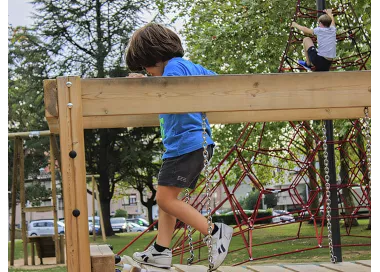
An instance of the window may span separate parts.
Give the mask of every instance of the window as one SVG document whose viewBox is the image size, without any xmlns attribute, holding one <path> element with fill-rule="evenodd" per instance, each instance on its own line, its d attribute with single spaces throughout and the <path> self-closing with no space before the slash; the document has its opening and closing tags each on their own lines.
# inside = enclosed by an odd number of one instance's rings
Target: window
<svg viewBox="0 0 380 272">
<path fill-rule="evenodd" d="M 129 197 L 129 204 L 132 205 L 136 205 L 137 201 L 137 197 L 136 194 L 131 194 Z"/>
<path fill-rule="evenodd" d="M 46 222 L 46 226 L 49 227 L 54 227 L 54 226 L 53 222 Z"/>
<path fill-rule="evenodd" d="M 58 202 L 58 210 L 63 210 L 64 208 L 63 203 L 63 199 L 59 199 Z"/>
</svg>

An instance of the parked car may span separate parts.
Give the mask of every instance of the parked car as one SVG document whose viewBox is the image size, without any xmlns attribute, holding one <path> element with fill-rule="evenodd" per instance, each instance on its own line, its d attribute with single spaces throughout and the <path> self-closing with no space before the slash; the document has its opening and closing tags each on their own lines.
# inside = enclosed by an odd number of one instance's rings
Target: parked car
<svg viewBox="0 0 380 272">
<path fill-rule="evenodd" d="M 129 231 L 129 230 L 126 219 L 123 217 L 113 217 L 115 218 L 111 218 L 110 221 L 113 231 L 118 232 L 125 232 Z"/>
<path fill-rule="evenodd" d="M 89 229 L 89 234 L 92 235 L 93 233 L 94 227 L 95 229 L 95 233 L 97 234 L 101 233 L 100 221 L 100 217 L 96 216 L 95 217 L 95 228 L 93 225 L 93 217 L 91 216 L 88 217 Z"/>
<path fill-rule="evenodd" d="M 283 210 L 273 210 L 272 214 L 274 217 L 272 218 L 272 222 L 275 223 L 284 223 L 295 222 L 295 220 L 294 216 L 287 211 Z"/>
<path fill-rule="evenodd" d="M 127 222 L 128 227 L 131 232 L 142 232 L 146 230 L 147 229 L 149 228 L 145 226 L 141 226 L 135 223 L 131 222 Z"/>
<path fill-rule="evenodd" d="M 150 226 L 149 222 L 146 220 L 142 218 L 130 218 L 125 220 L 128 222 L 131 222 L 141 226 L 148 227 Z"/>
<path fill-rule="evenodd" d="M 33 221 L 29 223 L 28 228 L 28 236 L 47 236 L 54 235 L 54 220 L 36 220 L 38 221 Z M 60 234 L 64 234 L 65 230 L 65 226 L 61 221 L 57 221 L 58 227 L 58 233 Z"/>
</svg>

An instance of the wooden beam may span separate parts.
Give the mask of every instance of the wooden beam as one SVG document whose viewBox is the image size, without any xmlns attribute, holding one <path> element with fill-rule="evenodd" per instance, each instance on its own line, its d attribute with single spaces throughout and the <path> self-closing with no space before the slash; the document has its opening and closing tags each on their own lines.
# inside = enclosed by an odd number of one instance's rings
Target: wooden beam
<svg viewBox="0 0 380 272">
<path fill-rule="evenodd" d="M 229 112 L 211 112 L 207 113 L 210 124 L 225 124 L 251 122 L 282 121 L 322 120 L 343 119 L 354 119 L 364 117 L 364 107 L 358 107 L 354 108 L 332 108 L 310 109 L 284 110 L 243 111 Z M 159 126 L 158 115 L 156 114 L 148 114 L 146 115 L 127 115 L 105 116 L 84 117 L 84 128 L 88 129 L 103 128 L 141 127 Z M 372 111 L 370 107 L 368 111 Z"/>
<path fill-rule="evenodd" d="M 20 194 L 21 216 L 21 227 L 22 235 L 23 247 L 24 261 L 24 265 L 28 265 L 28 258 L 27 237 L 27 232 L 26 215 L 24 210 L 26 203 L 25 187 L 24 170 L 24 155 L 23 142 L 20 138 L 16 138 L 21 142 L 18 147 L 19 149 L 18 154 L 19 152 L 19 167 L 20 189 Z"/>
<path fill-rule="evenodd" d="M 370 72 L 366 71 L 353 72 L 299 73 L 271 74 L 232 75 L 206 76 L 178 77 L 117 78 L 107 79 L 82 79 L 83 116 L 96 116 L 138 114 L 146 114 L 196 112 L 243 111 L 299 109 L 309 109 L 347 107 L 370 106 Z"/>
<path fill-rule="evenodd" d="M 8 133 L 8 139 L 13 139 L 17 137 L 22 138 L 28 138 L 39 137 L 48 136 L 52 134 L 49 130 L 45 130 L 47 131 L 32 131 L 24 132 Z"/>
<path fill-rule="evenodd" d="M 114 254 L 108 245 L 90 245 L 91 263 L 91 272 L 114 272 L 115 270 L 115 259 Z"/>
<path fill-rule="evenodd" d="M 18 172 L 20 164 L 20 159 L 19 152 L 20 150 L 19 145 L 22 145 L 22 139 L 17 137 L 14 141 L 13 167 L 12 182 L 12 187 L 11 192 L 12 196 L 11 203 L 11 248 L 10 265 L 12 266 L 14 265 L 15 251 L 15 230 L 16 210 L 16 204 L 18 181 L 19 177 Z"/>
<path fill-rule="evenodd" d="M 60 115 L 59 121 L 60 137 L 61 165 L 64 205 L 66 245 L 67 268 L 69 272 L 87 272 L 91 270 L 89 243 L 88 226 L 87 193 L 85 179 L 84 129 L 83 131 L 82 105 L 80 79 L 79 77 L 60 77 L 57 79 L 58 93 L 58 103 Z M 75 156 L 69 157 L 70 151 L 75 151 Z M 76 214 L 79 210 L 80 214 Z"/>
<path fill-rule="evenodd" d="M 95 178 L 94 176 L 90 177 L 92 178 L 92 218 L 93 234 L 93 241 L 96 241 L 96 237 L 95 224 L 95 192 L 97 185 L 95 188 Z M 103 233 L 105 230 L 102 229 Z M 87 178 L 87 175 L 86 176 Z"/>
<path fill-rule="evenodd" d="M 157 126 L 157 114 L 162 113 L 207 112 L 211 123 L 232 123 L 260 121 L 277 121 L 358 118 L 363 116 L 362 108 L 371 104 L 371 71 L 351 71 L 345 72 L 265 74 L 171 77 L 125 78 L 97 79 L 81 79 L 82 91 L 84 128 L 105 128 L 151 126 Z M 45 103 L 48 103 L 46 116 L 48 120 L 50 129 L 56 133 L 56 121 L 58 114 L 54 107 L 57 102 L 54 98 L 55 89 L 49 83 L 50 89 L 45 89 Z"/>
<path fill-rule="evenodd" d="M 58 265 L 60 262 L 60 251 L 58 235 L 58 213 L 57 196 L 56 183 L 55 176 L 56 178 L 55 169 L 55 161 L 54 149 L 53 147 L 55 142 L 55 138 L 53 134 L 49 136 L 50 150 L 50 161 L 51 183 L 52 197 L 53 207 L 54 229 L 54 235 L 56 262 Z"/>
<path fill-rule="evenodd" d="M 99 217 L 100 217 L 101 231 L 103 242 L 106 242 L 106 237 L 104 225 L 103 216 L 102 208 L 99 195 L 99 188 L 96 182 L 95 183 L 95 187 L 96 185 L 95 192 L 98 205 Z M 93 233 L 95 230 L 95 223 L 93 226 Z"/>
</svg>

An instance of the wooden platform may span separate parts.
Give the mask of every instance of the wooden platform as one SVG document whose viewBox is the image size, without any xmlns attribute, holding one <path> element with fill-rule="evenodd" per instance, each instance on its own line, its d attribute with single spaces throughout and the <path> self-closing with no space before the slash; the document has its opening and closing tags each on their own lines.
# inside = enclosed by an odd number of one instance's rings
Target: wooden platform
<svg viewBox="0 0 380 272">
<path fill-rule="evenodd" d="M 371 272 L 371 260 L 360 260 L 362 261 L 343 262 L 334 264 L 326 262 L 322 263 L 312 263 L 294 264 L 290 263 L 286 264 L 257 265 L 252 265 L 248 263 L 246 265 L 236 266 L 222 266 L 217 269 L 217 272 L 290 272 L 331 272 L 335 271 L 342 272 Z M 207 272 L 207 267 L 203 265 L 194 265 L 190 266 L 184 265 L 174 264 L 170 270 L 157 268 L 151 266 L 141 265 L 132 260 L 132 258 L 128 256 L 123 256 L 122 261 L 131 265 L 144 269 L 148 272 L 174 271 L 179 272 Z"/>
</svg>

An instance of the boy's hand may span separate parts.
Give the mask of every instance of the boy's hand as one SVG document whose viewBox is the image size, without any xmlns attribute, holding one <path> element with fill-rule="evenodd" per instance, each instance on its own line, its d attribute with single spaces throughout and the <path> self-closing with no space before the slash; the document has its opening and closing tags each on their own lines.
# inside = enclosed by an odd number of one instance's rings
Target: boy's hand
<svg viewBox="0 0 380 272">
<path fill-rule="evenodd" d="M 332 9 L 325 9 L 324 12 L 329 15 L 331 16 L 332 14 Z"/>
<path fill-rule="evenodd" d="M 293 21 L 291 24 L 291 27 L 296 27 L 297 23 Z"/>
<path fill-rule="evenodd" d="M 126 77 L 133 78 L 138 78 L 145 77 L 145 75 L 144 74 L 136 73 L 128 73 L 130 74 Z"/>
</svg>

